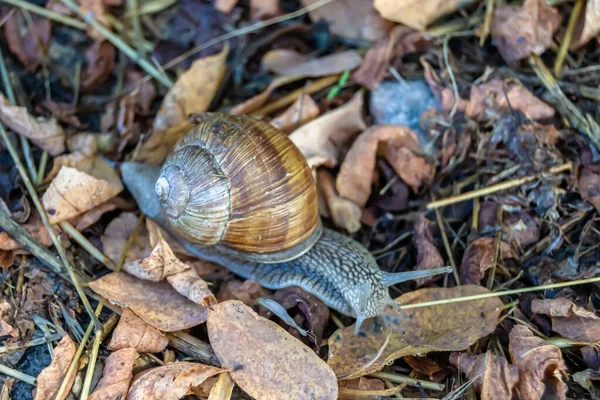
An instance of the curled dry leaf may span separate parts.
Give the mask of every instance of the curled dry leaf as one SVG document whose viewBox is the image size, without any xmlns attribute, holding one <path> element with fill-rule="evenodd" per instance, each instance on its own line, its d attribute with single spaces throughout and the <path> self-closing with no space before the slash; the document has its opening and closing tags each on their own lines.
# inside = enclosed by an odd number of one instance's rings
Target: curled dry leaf
<svg viewBox="0 0 600 400">
<path fill-rule="evenodd" d="M 126 398 L 133 375 L 133 369 L 137 352 L 135 348 L 124 348 L 110 354 L 105 361 L 102 377 L 98 383 L 93 393 L 89 396 L 88 400 L 99 400 L 122 399 Z"/>
<path fill-rule="evenodd" d="M 224 368 L 228 369 L 234 381 L 249 395 L 258 399 L 279 399 L 284 392 L 288 398 L 337 399 L 337 380 L 332 370 L 311 350 L 276 324 L 260 316 L 242 302 L 233 300 L 218 304 L 209 309 L 209 317 L 207 323 L 209 339 L 214 351 Z M 263 360 L 269 360 L 268 364 Z"/>
<path fill-rule="evenodd" d="M 461 283 L 474 284 L 479 284 L 483 278 L 486 271 L 493 267 L 495 259 L 495 238 L 479 238 L 470 243 L 463 256 L 460 268 L 460 277 Z M 514 251 L 506 242 L 500 240 L 499 249 L 499 259 L 505 259 L 510 258 L 517 259 L 518 255 Z"/>
<path fill-rule="evenodd" d="M 143 371 L 135 376 L 131 385 L 127 398 L 129 400 L 177 400 L 190 393 L 193 388 L 200 385 L 207 379 L 218 374 L 225 372 L 223 369 L 198 363 L 186 362 L 173 362 L 162 366 Z"/>
<path fill-rule="evenodd" d="M 546 299 L 542 300 L 536 299 L 532 300 L 531 308 L 533 313 L 548 315 L 552 321 L 552 330 L 571 340 L 592 343 L 600 342 L 600 318 L 594 313 L 574 304 L 566 298 L 557 298 L 555 299 Z"/>
<path fill-rule="evenodd" d="M 31 15 L 31 25 L 22 12 L 16 11 L 4 23 L 4 33 L 9 49 L 19 60 L 29 72 L 35 71 L 40 64 L 48 49 L 50 43 L 51 33 L 51 21 L 45 18 L 41 18 L 34 14 Z"/>
<path fill-rule="evenodd" d="M 101 39 L 94 42 L 94 44 L 85 51 L 85 55 L 88 66 L 82 73 L 82 80 L 81 85 L 84 90 L 90 91 L 98 88 L 105 83 L 113 71 L 115 65 L 116 49 L 111 43 L 103 39 Z"/>
<path fill-rule="evenodd" d="M 595 207 L 598 212 L 600 212 L 600 175 L 595 170 L 585 167 L 581 169 L 578 181 L 578 187 L 582 198 L 590 203 Z"/>
<path fill-rule="evenodd" d="M 560 25 L 562 19 L 560 13 L 555 9 L 547 4 L 545 0 L 526 0 L 523 5 L 502 5 L 495 10 L 492 20 L 490 30 L 493 42 L 503 58 L 508 64 L 525 58 L 532 54 L 542 55 L 551 45 L 554 33 Z"/>
<path fill-rule="evenodd" d="M 429 226 L 429 221 L 424 215 L 420 215 L 414 223 L 413 232 L 413 244 L 417 251 L 417 264 L 414 268 L 414 270 L 428 270 L 445 266 L 444 265 L 444 261 L 433 241 L 433 236 Z M 415 279 L 417 287 L 421 287 L 438 279 L 442 276 L 434 276 L 425 278 Z"/>
<path fill-rule="evenodd" d="M 138 160 L 155 165 L 160 165 L 176 141 L 192 126 L 188 119 L 189 114 L 205 112 L 213 99 L 226 71 L 226 59 L 230 48 L 226 45 L 220 53 L 194 61 L 190 68 L 181 75 L 165 96 L 153 124 L 153 132 L 148 141 L 142 145 L 139 152 Z"/>
<path fill-rule="evenodd" d="M 121 307 L 129 307 L 133 312 L 147 323 L 162 331 L 170 332 L 190 328 L 206 321 L 206 308 L 191 301 L 178 293 L 166 282 L 159 282 L 143 281 L 126 273 L 114 272 L 89 283 L 90 288 L 100 295 Z"/>
<path fill-rule="evenodd" d="M 239 300 L 248 306 L 252 307 L 256 304 L 256 300 L 261 297 L 269 297 L 271 293 L 256 282 L 251 280 L 240 281 L 238 280 L 230 280 L 223 285 L 220 290 L 217 297 L 219 302 L 223 302 L 229 300 Z"/>
<path fill-rule="evenodd" d="M 270 51 L 263 56 L 262 63 L 262 68 L 282 76 L 291 76 L 320 77 L 340 73 L 346 70 L 351 70 L 357 67 L 363 60 L 355 50 L 348 50 L 321 57 L 315 59 L 311 59 L 292 50 L 284 49 L 276 49 Z"/>
<path fill-rule="evenodd" d="M 196 303 L 205 306 L 209 306 L 217 302 L 215 297 L 210 290 L 208 286 L 208 283 L 199 277 L 195 269 L 190 268 L 189 270 L 173 275 L 167 277 L 167 280 L 176 291 Z"/>
<path fill-rule="evenodd" d="M 4 299 L 0 301 L 0 337 L 7 338 L 5 341 L 7 344 L 17 340 L 20 336 L 19 330 L 13 327 L 15 324 L 13 320 L 13 316 L 14 312 L 10 303 Z"/>
<path fill-rule="evenodd" d="M 117 326 L 113 332 L 111 340 L 107 347 L 110 351 L 132 348 L 140 353 L 148 352 L 155 353 L 163 351 L 168 344 L 168 339 L 159 330 L 154 327 L 149 325 L 136 315 L 128 308 L 124 309 Z"/>
<path fill-rule="evenodd" d="M 54 350 L 52 360 L 50 365 L 42 370 L 37 379 L 37 386 L 34 400 L 55 399 L 58 391 L 66 374 L 68 368 L 75 354 L 77 347 L 76 343 L 67 335 L 65 335 Z M 66 385 L 66 389 L 61 397 L 55 400 L 62 400 L 66 399 L 75 380 L 76 375 L 72 374 Z"/>
<path fill-rule="evenodd" d="M 247 114 L 253 112 L 257 110 L 264 105 L 273 91 L 279 87 L 295 81 L 297 79 L 294 77 L 280 77 L 273 80 L 265 90 L 259 94 L 232 108 L 229 112 L 230 114 L 235 115 Z"/>
<path fill-rule="evenodd" d="M 133 212 L 124 212 L 108 224 L 101 238 L 104 254 L 115 264 L 119 263 L 122 254 L 125 249 L 125 246 L 128 240 L 134 233 L 138 218 Z M 139 228 L 125 258 L 125 262 L 148 257 L 151 253 L 152 249 L 149 245 L 148 232 L 147 228 L 142 224 Z"/>
<path fill-rule="evenodd" d="M 330 337 L 328 363 L 335 372 L 339 379 L 350 379 L 381 370 L 387 363 L 404 356 L 418 353 L 423 354 L 433 351 L 463 351 L 477 340 L 490 334 L 496 327 L 502 304 L 499 298 L 494 297 L 465 302 L 444 304 L 411 309 L 389 310 L 381 317 L 372 318 L 364 321 L 358 334 L 354 334 L 354 325 L 338 330 Z M 426 288 L 403 294 L 394 300 L 401 305 L 489 293 L 487 289 L 478 285 L 464 285 L 453 288 Z M 460 322 L 458 325 L 456 315 L 460 315 Z"/>
<path fill-rule="evenodd" d="M 553 117 L 555 112 L 553 108 L 537 98 L 528 90 L 523 86 L 513 82 L 503 81 L 497 78 L 480 85 L 473 85 L 471 88 L 470 99 L 465 113 L 471 118 L 478 119 L 484 117 L 487 106 L 494 110 L 507 109 L 520 111 L 531 120 L 540 120 Z"/>
<path fill-rule="evenodd" d="M 570 50 L 576 50 L 583 46 L 600 34 L 600 0 L 587 0 L 585 8 L 580 16 L 574 31 L 570 46 Z"/>
<path fill-rule="evenodd" d="M 388 20 L 394 21 L 418 30 L 425 30 L 429 24 L 442 16 L 449 14 L 469 4 L 474 2 L 474 0 L 406 0 L 402 1 L 392 0 L 374 0 L 374 7 L 378 10 L 382 17 Z"/>
<path fill-rule="evenodd" d="M 53 224 L 64 221 L 90 210 L 115 196 L 123 190 L 123 186 L 120 181 L 114 182 L 109 181 L 89 175 L 74 168 L 63 166 L 42 197 L 42 202 L 48 215 L 49 221 Z"/>
<path fill-rule="evenodd" d="M 469 380 L 474 380 L 474 386 L 477 392 L 481 393 L 481 400 L 495 400 L 510 399 L 515 397 L 514 389 L 519 377 L 517 366 L 510 364 L 504 356 L 497 356 L 491 352 L 481 354 L 453 353 L 450 357 L 450 362 L 466 375 Z"/>
<path fill-rule="evenodd" d="M 303 94 L 285 111 L 270 121 L 271 125 L 285 133 L 288 133 L 310 121 L 317 117 L 321 113 L 317 104 L 309 94 Z"/>
<path fill-rule="evenodd" d="M 329 30 L 333 33 L 348 39 L 357 39 L 369 41 L 374 41 L 383 36 L 392 25 L 390 22 L 385 20 L 373 6 L 373 0 L 338 0 L 312 10 L 308 13 L 310 18 L 314 23 L 324 19 L 329 25 Z M 315 3 L 319 0 L 301 0 L 302 4 L 305 8 Z"/>
<path fill-rule="evenodd" d="M 11 105 L 7 99 L 0 93 L 0 120 L 7 126 L 18 134 L 23 136 L 29 139 L 38 146 L 49 153 L 54 156 L 58 155 L 64 152 L 65 148 L 65 134 L 63 130 L 54 118 L 46 120 L 41 118 L 36 119 L 28 113 L 26 108 Z"/>
<path fill-rule="evenodd" d="M 363 98 L 363 94 L 359 91 L 344 105 L 326 113 L 296 130 L 289 137 L 301 151 L 312 168 L 322 165 L 333 167 L 337 164 L 338 157 L 343 146 L 357 133 L 365 129 L 366 125 L 362 117 Z"/>
<path fill-rule="evenodd" d="M 515 325 L 509 335 L 509 352 L 512 363 L 517 366 L 519 373 L 519 380 L 516 385 L 522 400 L 537 400 L 543 397 L 560 400 L 565 398 L 567 387 L 561 378 L 560 371 L 565 369 L 564 363 L 560 349 L 554 345 L 549 345 L 540 338 L 534 336 L 528 328 L 522 325 Z"/>
<path fill-rule="evenodd" d="M 386 125 L 377 125 L 371 127 L 359 135 L 347 153 L 336 180 L 336 188 L 341 196 L 351 200 L 363 208 L 370 195 L 376 163 L 376 158 L 379 148 L 383 149 L 385 157 L 402 180 L 417 193 L 421 185 L 427 182 L 432 178 L 435 169 L 423 158 L 414 154 L 422 150 L 416 133 L 406 126 Z"/>
<path fill-rule="evenodd" d="M 358 205 L 347 199 L 340 196 L 337 192 L 334 179 L 328 171 L 320 167 L 317 172 L 317 181 L 319 193 L 324 199 L 326 203 L 329 215 L 335 225 L 346 230 L 351 233 L 357 232 L 361 226 L 362 209 Z"/>
</svg>

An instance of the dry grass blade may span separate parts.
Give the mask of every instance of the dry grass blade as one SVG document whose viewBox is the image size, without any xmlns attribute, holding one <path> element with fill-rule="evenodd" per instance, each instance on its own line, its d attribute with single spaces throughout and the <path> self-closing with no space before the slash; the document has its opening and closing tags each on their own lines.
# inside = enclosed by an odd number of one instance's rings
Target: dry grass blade
<svg viewBox="0 0 600 400">
<path fill-rule="evenodd" d="M 49 10 L 45 8 L 29 2 L 18 0 L 0 0 L 0 1 L 31 12 L 47 18 L 51 20 L 76 29 L 82 30 L 86 30 L 86 24 L 77 20 L 62 14 Z"/>
</svg>

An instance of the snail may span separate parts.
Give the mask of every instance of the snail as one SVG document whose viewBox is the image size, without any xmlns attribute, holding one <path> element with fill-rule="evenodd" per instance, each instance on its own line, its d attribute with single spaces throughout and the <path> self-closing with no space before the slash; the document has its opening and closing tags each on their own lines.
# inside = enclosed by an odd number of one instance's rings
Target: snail
<svg viewBox="0 0 600 400">
<path fill-rule="evenodd" d="M 356 331 L 364 319 L 380 315 L 387 306 L 398 307 L 388 292 L 389 286 L 408 280 L 451 272 L 451 267 L 396 273 L 383 272 L 367 249 L 352 238 L 322 226 L 318 211 L 316 184 L 310 167 L 302 154 L 287 136 L 263 121 L 247 117 L 215 113 L 206 113 L 190 116 L 195 125 L 175 144 L 161 168 L 137 162 L 124 162 L 121 166 L 123 181 L 143 212 L 174 236 L 188 251 L 202 259 L 219 264 L 245 279 L 250 279 L 269 289 L 297 286 L 318 297 L 327 305 L 343 314 L 357 319 Z"/>
</svg>

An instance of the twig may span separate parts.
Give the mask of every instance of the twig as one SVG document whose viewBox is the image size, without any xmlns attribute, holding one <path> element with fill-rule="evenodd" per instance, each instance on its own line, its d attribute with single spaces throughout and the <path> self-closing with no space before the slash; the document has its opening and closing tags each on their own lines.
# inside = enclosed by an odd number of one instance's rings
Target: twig
<svg viewBox="0 0 600 400">
<path fill-rule="evenodd" d="M 88 364 L 86 373 L 81 392 L 80 400 L 87 400 L 88 398 L 93 376 L 94 371 L 96 366 L 99 349 L 101 343 L 103 338 L 103 330 L 98 330 L 100 331 L 96 331 L 95 338 L 92 347 L 90 359 Z M 102 302 L 98 307 L 103 306 Z"/>
<path fill-rule="evenodd" d="M 61 0 L 61 2 L 78 15 L 88 24 L 92 26 L 97 31 L 142 68 L 151 76 L 156 79 L 165 86 L 169 88 L 173 85 L 169 78 L 163 74 L 151 63 L 139 54 L 120 38 L 94 19 L 93 13 L 84 14 L 72 0 Z"/>
<path fill-rule="evenodd" d="M 16 370 L 2 364 L 0 364 L 0 374 L 4 374 L 12 377 L 34 386 L 36 386 L 36 378 Z"/>
<path fill-rule="evenodd" d="M 449 117 L 452 118 L 455 114 L 458 108 L 459 103 L 460 99 L 457 82 L 451 64 L 450 66 L 449 53 L 449 41 L 451 37 L 450 34 L 444 38 L 443 45 L 443 55 L 445 66 L 451 81 L 453 90 L 454 98 L 454 103 L 452 109 L 449 114 Z"/>
<path fill-rule="evenodd" d="M 106 256 L 97 249 L 93 244 L 78 231 L 67 221 L 64 221 L 59 224 L 63 230 L 67 233 L 79 244 L 93 257 L 108 268 L 114 271 L 116 267 L 112 261 Z"/>
<path fill-rule="evenodd" d="M 576 0 L 576 1 L 571 12 L 567 27 L 558 51 L 557 54 L 554 66 L 554 72 L 555 76 L 560 76 L 564 61 L 571 43 L 576 24 L 583 8 L 584 0 Z"/>
<path fill-rule="evenodd" d="M 80 30 L 86 30 L 86 24 L 75 19 L 53 11 L 47 9 L 26 1 L 18 0 L 0 0 L 0 1 L 31 12 L 42 16 L 49 19 Z"/>
<path fill-rule="evenodd" d="M 40 159 L 40 162 L 38 166 L 37 173 L 37 178 L 35 181 L 35 185 L 40 185 L 42 182 L 45 175 L 45 171 L 47 164 L 49 153 L 45 150 L 44 150 Z"/>
<path fill-rule="evenodd" d="M 436 219 L 442 238 L 443 243 L 450 263 L 452 267 L 452 271 L 457 285 L 460 285 L 460 281 L 456 265 L 454 259 L 452 251 L 446 232 L 444 225 L 444 222 L 442 218 L 441 213 L 439 209 L 435 209 L 435 215 Z"/>
<path fill-rule="evenodd" d="M 416 379 L 400 375 L 390 373 L 382 372 L 376 372 L 368 375 L 376 378 L 385 379 L 395 383 L 406 383 L 411 386 L 416 386 L 420 384 L 425 389 L 440 391 L 444 390 L 445 386 L 437 383 L 423 380 Z"/>
<path fill-rule="evenodd" d="M 500 183 L 468 192 L 458 195 L 435 201 L 428 203 L 426 207 L 429 209 L 434 209 L 472 199 L 485 196 L 497 192 L 519 186 L 532 181 L 541 177 L 542 173 L 531 176 L 528 176 Z M 548 169 L 548 173 L 553 174 L 557 174 L 571 169 L 573 165 L 569 162 Z"/>
<path fill-rule="evenodd" d="M 486 0 L 486 5 L 485 18 L 483 24 L 480 29 L 481 29 L 479 44 L 481 46 L 483 46 L 490 32 L 491 24 L 492 19 L 494 11 L 495 0 Z"/>
</svg>

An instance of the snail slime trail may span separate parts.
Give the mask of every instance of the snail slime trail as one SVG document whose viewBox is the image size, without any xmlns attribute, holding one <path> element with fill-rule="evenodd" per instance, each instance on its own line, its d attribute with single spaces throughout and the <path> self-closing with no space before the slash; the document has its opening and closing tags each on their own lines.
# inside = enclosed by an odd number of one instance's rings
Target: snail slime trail
<svg viewBox="0 0 600 400">
<path fill-rule="evenodd" d="M 198 123 L 177 142 L 162 167 L 127 161 L 121 167 L 123 181 L 145 214 L 169 232 L 189 251 L 202 259 L 219 264 L 245 279 L 252 279 L 269 290 L 297 286 L 316 296 L 326 304 L 343 314 L 357 319 L 356 333 L 362 320 L 381 314 L 387 306 L 398 307 L 389 294 L 388 287 L 404 281 L 451 272 L 451 267 L 397 273 L 383 272 L 366 248 L 350 237 L 322 227 L 317 206 L 317 192 L 311 169 L 302 154 L 287 136 L 265 122 L 247 117 L 213 113 L 196 115 Z"/>
</svg>

